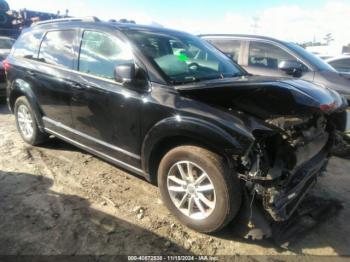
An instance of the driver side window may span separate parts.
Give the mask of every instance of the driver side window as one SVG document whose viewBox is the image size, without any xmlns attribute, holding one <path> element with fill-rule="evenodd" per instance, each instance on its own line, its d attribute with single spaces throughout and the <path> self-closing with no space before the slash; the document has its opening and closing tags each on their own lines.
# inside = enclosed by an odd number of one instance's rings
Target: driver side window
<svg viewBox="0 0 350 262">
<path fill-rule="evenodd" d="M 278 70 L 278 66 L 280 62 L 285 60 L 298 62 L 298 60 L 294 57 L 285 51 L 278 47 L 271 44 L 260 42 L 250 42 L 248 62 L 249 66 L 261 67 L 267 69 Z"/>
<path fill-rule="evenodd" d="M 131 63 L 133 60 L 131 52 L 122 42 L 115 38 L 104 33 L 97 32 L 93 31 L 85 31 L 83 35 L 80 52 L 79 59 L 79 71 L 93 75 L 109 79 L 114 79 L 114 71 L 116 66 L 120 64 Z"/>
</svg>

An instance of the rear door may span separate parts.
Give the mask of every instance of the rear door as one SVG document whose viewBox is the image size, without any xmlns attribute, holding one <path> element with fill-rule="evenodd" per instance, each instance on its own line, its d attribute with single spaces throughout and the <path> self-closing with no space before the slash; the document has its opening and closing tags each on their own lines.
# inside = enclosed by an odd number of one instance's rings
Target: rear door
<svg viewBox="0 0 350 262">
<path fill-rule="evenodd" d="M 60 30 L 48 31 L 45 35 L 42 41 L 39 52 L 37 70 L 28 72 L 31 77 L 36 79 L 35 92 L 40 105 L 44 114 L 44 120 L 45 126 L 51 129 L 59 129 L 60 133 L 62 131 L 59 127 L 63 125 L 71 127 L 73 126 L 70 107 L 72 92 L 72 81 L 76 74 L 72 71 L 76 62 L 76 57 L 75 46 L 78 34 L 77 30 L 70 29 L 68 30 Z"/>
<path fill-rule="evenodd" d="M 44 32 L 40 31 L 32 30 L 30 31 L 24 31 L 14 45 L 10 56 L 6 59 L 8 59 L 11 66 L 7 72 L 7 79 L 10 83 L 10 87 L 13 82 L 19 79 L 26 83 L 26 86 L 33 89 L 37 84 L 37 79 L 27 73 L 30 72 L 37 72 L 37 60 L 38 52 L 40 45 Z M 35 98 L 36 94 L 31 95 Z M 4 76 L 4 82 L 5 80 L 5 74 Z"/>
</svg>

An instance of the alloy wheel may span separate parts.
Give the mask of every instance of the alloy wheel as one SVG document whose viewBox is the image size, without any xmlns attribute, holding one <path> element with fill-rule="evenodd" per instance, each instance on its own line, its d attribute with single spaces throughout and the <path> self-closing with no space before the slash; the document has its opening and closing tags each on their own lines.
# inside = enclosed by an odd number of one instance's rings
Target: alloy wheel
<svg viewBox="0 0 350 262">
<path fill-rule="evenodd" d="M 23 136 L 27 139 L 31 139 L 34 133 L 33 120 L 28 108 L 26 105 L 21 104 L 18 108 L 17 115 L 17 119 L 20 130 Z"/>
<path fill-rule="evenodd" d="M 189 161 L 179 161 L 172 166 L 169 171 L 167 177 L 167 188 L 171 199 L 176 208 L 182 212 L 183 214 L 192 219 L 200 220 L 208 218 L 215 208 L 216 202 L 216 197 L 214 185 L 208 175 L 201 167 L 194 163 Z"/>
</svg>

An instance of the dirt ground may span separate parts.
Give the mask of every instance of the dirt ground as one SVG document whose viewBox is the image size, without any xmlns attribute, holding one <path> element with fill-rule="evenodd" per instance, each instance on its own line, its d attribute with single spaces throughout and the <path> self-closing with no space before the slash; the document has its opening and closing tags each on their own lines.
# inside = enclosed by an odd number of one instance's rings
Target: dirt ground
<svg viewBox="0 0 350 262">
<path fill-rule="evenodd" d="M 331 160 L 327 176 L 319 178 L 317 189 L 327 196 L 335 197 L 343 202 L 344 208 L 336 217 L 324 223 L 305 236 L 289 250 L 282 249 L 267 240 L 255 242 L 238 239 L 232 234 L 229 227 L 222 234 L 210 236 L 194 232 L 178 223 L 162 204 L 157 188 L 144 180 L 63 142 L 55 140 L 40 147 L 32 147 L 22 142 L 14 124 L 14 118 L 8 111 L 6 106 L 3 102 L 0 107 L 0 254 L 38 254 L 42 255 L 73 254 L 113 255 L 118 254 L 136 255 L 155 254 L 238 255 L 283 255 L 300 254 L 323 255 L 350 255 L 350 174 L 350 161 L 335 158 Z"/>
</svg>

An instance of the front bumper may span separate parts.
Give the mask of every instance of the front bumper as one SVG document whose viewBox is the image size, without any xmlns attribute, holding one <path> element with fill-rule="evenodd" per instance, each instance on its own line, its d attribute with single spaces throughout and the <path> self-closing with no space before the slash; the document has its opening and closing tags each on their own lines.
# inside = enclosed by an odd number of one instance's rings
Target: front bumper
<svg viewBox="0 0 350 262">
<path fill-rule="evenodd" d="M 298 168 L 288 181 L 283 186 L 282 190 L 273 187 L 266 189 L 263 199 L 263 204 L 265 209 L 275 221 L 283 221 L 288 220 L 304 198 L 316 182 L 318 175 L 324 171 L 328 163 L 328 154 L 325 150 L 321 150 L 318 154 Z"/>
</svg>

